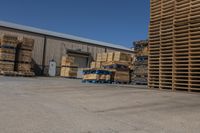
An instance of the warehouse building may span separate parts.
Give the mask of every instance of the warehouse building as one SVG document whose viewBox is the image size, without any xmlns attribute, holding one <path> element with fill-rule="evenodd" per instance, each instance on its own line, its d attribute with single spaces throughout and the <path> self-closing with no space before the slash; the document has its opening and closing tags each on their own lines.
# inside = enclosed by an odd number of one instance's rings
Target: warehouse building
<svg viewBox="0 0 200 133">
<path fill-rule="evenodd" d="M 27 26 L 20 25 L 6 22 L 0 21 L 0 35 L 7 34 L 12 35 L 20 37 L 18 38 L 26 37 L 34 39 L 35 41 L 33 52 L 33 68 L 36 74 L 39 75 L 48 75 L 49 61 L 53 60 L 56 62 L 57 66 L 57 73 L 59 76 L 60 70 L 60 65 L 61 57 L 66 54 L 75 57 L 75 62 L 78 66 L 79 68 L 83 68 L 88 67 L 91 61 L 96 58 L 97 53 L 110 52 L 118 51 L 132 53 L 132 50 L 128 48 L 122 46 L 93 40 L 75 36 L 71 35 L 54 32 L 40 29 Z"/>
</svg>

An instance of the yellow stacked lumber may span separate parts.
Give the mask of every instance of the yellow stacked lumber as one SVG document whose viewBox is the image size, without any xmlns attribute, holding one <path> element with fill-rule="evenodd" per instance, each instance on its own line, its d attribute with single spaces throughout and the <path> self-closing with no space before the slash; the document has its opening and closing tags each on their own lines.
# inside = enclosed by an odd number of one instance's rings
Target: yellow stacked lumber
<svg viewBox="0 0 200 133">
<path fill-rule="evenodd" d="M 18 63 L 17 66 L 17 71 L 24 72 L 30 72 L 31 70 L 31 64 L 29 63 Z"/>
<path fill-rule="evenodd" d="M 113 61 L 114 57 L 114 52 L 110 52 L 109 54 L 108 52 L 107 61 L 108 62 L 109 62 Z"/>
<path fill-rule="evenodd" d="M 102 53 L 101 57 L 101 61 L 104 62 L 106 62 L 107 61 L 108 53 Z"/>
<path fill-rule="evenodd" d="M 18 42 L 18 38 L 16 36 L 8 35 L 4 34 L 1 38 L 0 43 L 0 71 L 14 71 L 15 60 L 16 56 L 16 49 Z"/>
<path fill-rule="evenodd" d="M 102 59 L 102 53 L 97 53 L 96 61 L 100 62 Z"/>
<path fill-rule="evenodd" d="M 131 54 L 129 54 L 121 52 L 116 52 L 114 53 L 114 57 L 113 61 L 124 61 L 131 62 L 132 60 Z"/>
<path fill-rule="evenodd" d="M 96 62 L 96 68 L 102 68 L 102 62 Z"/>
<path fill-rule="evenodd" d="M 22 41 L 19 45 L 20 49 L 28 50 L 32 51 L 34 46 L 34 39 L 24 37 Z"/>
<path fill-rule="evenodd" d="M 4 34 L 1 39 L 1 46 L 11 47 L 16 48 L 19 42 L 18 39 L 18 37 L 16 36 Z"/>
<path fill-rule="evenodd" d="M 0 71 L 14 71 L 14 62 L 0 61 Z"/>
<path fill-rule="evenodd" d="M 116 76 L 114 72 L 114 78 L 112 75 L 112 79 L 115 80 L 117 80 L 119 82 L 129 82 L 129 71 L 131 67 L 132 69 L 132 56 L 133 55 L 122 52 L 110 52 L 108 53 L 98 53 L 97 56 L 96 61 L 91 63 L 91 69 L 100 69 L 104 68 L 104 69 L 112 71 L 116 71 Z M 91 81 L 92 79 L 92 78 L 96 80 L 110 80 L 111 82 L 111 75 L 107 74 L 109 75 L 97 74 L 99 75 L 93 74 L 86 74 L 84 78 L 85 79 L 87 80 L 89 78 Z M 127 76 L 123 76 L 125 75 L 126 72 Z M 121 79 L 120 77 L 121 75 Z"/>
<path fill-rule="evenodd" d="M 65 77 L 71 77 L 75 78 L 77 77 L 78 67 L 75 63 L 74 65 L 74 58 L 67 55 L 63 56 L 62 55 L 61 64 L 61 69 L 60 76 Z"/>
<path fill-rule="evenodd" d="M 83 77 L 84 80 L 99 80 L 101 75 L 97 74 L 85 74 Z"/>
<path fill-rule="evenodd" d="M 17 50 L 16 57 L 17 55 L 16 62 L 16 67 L 17 71 L 24 72 L 31 72 L 32 70 L 31 64 L 32 62 L 32 53 L 34 45 L 34 40 L 30 38 L 27 38 L 23 37 L 23 38 L 18 45 Z"/>
<path fill-rule="evenodd" d="M 15 60 L 15 54 L 4 53 L 0 53 L 0 60 L 3 61 L 10 61 L 14 62 Z"/>
<path fill-rule="evenodd" d="M 77 67 L 71 68 L 73 67 L 62 67 L 61 70 L 61 76 L 64 77 L 77 77 L 77 73 L 78 69 Z"/>
<path fill-rule="evenodd" d="M 92 63 L 91 61 L 90 68 L 96 68 L 96 62 L 93 61 Z"/>
<path fill-rule="evenodd" d="M 32 59 L 32 51 L 26 50 L 19 50 L 18 57 L 18 59 L 17 57 L 18 62 L 25 63 L 31 63 Z"/>
<path fill-rule="evenodd" d="M 67 54 L 66 56 L 62 56 L 61 62 L 61 66 L 73 66 L 74 64 L 74 57 L 69 57 Z"/>
<path fill-rule="evenodd" d="M 127 84 L 130 80 L 130 76 L 129 71 L 115 71 L 114 77 L 114 81 L 117 82 L 117 81 L 122 82 L 127 82 Z"/>
</svg>

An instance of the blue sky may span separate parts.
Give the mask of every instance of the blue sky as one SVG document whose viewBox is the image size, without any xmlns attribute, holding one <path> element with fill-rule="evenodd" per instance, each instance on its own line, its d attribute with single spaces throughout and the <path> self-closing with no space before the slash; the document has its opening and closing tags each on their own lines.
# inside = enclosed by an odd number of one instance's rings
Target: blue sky
<svg viewBox="0 0 200 133">
<path fill-rule="evenodd" d="M 148 35 L 149 15 L 149 0 L 0 0 L 0 19 L 2 20 L 39 28 L 65 33 L 79 36 L 97 40 L 116 44 L 120 44 L 127 47 L 132 47 L 132 42 L 136 40 L 147 39 Z"/>
</svg>

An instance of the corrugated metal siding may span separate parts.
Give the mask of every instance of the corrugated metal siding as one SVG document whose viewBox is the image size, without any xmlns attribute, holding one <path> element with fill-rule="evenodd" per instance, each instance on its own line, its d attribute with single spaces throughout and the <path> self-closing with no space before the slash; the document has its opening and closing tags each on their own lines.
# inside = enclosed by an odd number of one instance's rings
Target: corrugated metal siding
<svg viewBox="0 0 200 133">
<path fill-rule="evenodd" d="M 75 50 L 81 49 L 81 51 L 90 53 L 93 59 L 96 59 L 96 54 L 99 53 L 105 52 L 105 48 L 96 46 L 89 45 L 82 43 L 77 43 L 73 41 L 67 40 L 61 40 L 54 38 L 52 38 L 48 37 L 47 39 L 46 52 L 45 63 L 46 67 L 48 65 L 50 60 L 54 59 L 57 63 L 58 68 L 60 65 L 60 61 L 62 56 L 66 54 L 66 50 L 68 49 Z"/>
<path fill-rule="evenodd" d="M 63 42 L 58 40 L 52 39 L 47 38 L 46 51 L 45 62 L 45 66 L 48 66 L 50 60 L 54 59 L 56 62 L 58 67 L 59 65 L 60 67 L 60 63 L 61 57 L 63 54 L 65 48 Z"/>
</svg>

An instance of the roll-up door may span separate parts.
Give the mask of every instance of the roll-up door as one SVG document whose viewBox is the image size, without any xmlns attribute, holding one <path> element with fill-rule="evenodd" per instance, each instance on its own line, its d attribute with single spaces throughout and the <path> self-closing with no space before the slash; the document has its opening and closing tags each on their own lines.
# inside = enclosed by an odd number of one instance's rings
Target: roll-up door
<svg viewBox="0 0 200 133">
<path fill-rule="evenodd" d="M 77 76 L 78 78 L 82 78 L 82 69 L 85 68 L 89 67 L 90 59 L 91 58 L 89 53 L 82 52 L 78 51 L 68 50 L 67 53 L 68 55 L 74 57 L 75 58 L 75 62 L 74 63 L 78 65 L 78 72 Z"/>
</svg>

